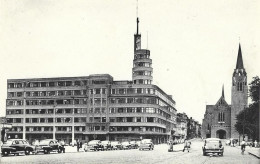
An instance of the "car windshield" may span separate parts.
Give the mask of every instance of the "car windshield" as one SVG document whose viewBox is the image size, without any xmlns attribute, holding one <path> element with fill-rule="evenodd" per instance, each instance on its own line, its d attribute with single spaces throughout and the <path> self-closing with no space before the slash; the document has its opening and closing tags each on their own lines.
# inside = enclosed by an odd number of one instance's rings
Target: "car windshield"
<svg viewBox="0 0 260 164">
<path fill-rule="evenodd" d="M 111 144 L 118 144 L 118 142 L 114 141 L 115 142 L 111 142 Z"/>
<path fill-rule="evenodd" d="M 91 141 L 87 144 L 90 145 L 94 145 L 98 143 L 98 141 Z"/>
<path fill-rule="evenodd" d="M 109 141 L 101 141 L 102 144 L 108 144 Z"/>
<path fill-rule="evenodd" d="M 146 139 L 141 141 L 143 143 L 151 143 L 151 140 L 150 139 Z"/>
<path fill-rule="evenodd" d="M 47 140 L 43 140 L 38 143 L 41 145 L 49 145 L 49 142 L 51 141 Z"/>
<path fill-rule="evenodd" d="M 8 141 L 4 142 L 4 144 L 9 145 L 11 145 L 13 141 L 11 140 L 6 140 Z"/>
<path fill-rule="evenodd" d="M 130 142 L 124 142 L 121 144 L 126 145 L 130 144 L 128 143 Z"/>
</svg>

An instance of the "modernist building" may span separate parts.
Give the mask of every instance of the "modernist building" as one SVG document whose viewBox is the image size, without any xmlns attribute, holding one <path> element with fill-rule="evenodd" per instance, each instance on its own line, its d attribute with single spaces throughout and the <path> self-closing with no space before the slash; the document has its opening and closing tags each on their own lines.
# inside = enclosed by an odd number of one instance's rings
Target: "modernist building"
<svg viewBox="0 0 260 164">
<path fill-rule="evenodd" d="M 236 115 L 241 111 L 247 107 L 248 103 L 248 99 L 247 94 L 248 90 L 247 81 L 247 74 L 243 65 L 241 46 L 239 45 L 236 67 L 234 70 L 232 77 L 231 102 L 229 106 L 225 100 L 224 91 L 224 86 L 222 90 L 222 94 L 220 98 L 215 105 L 207 105 L 202 125 L 202 137 L 207 138 L 211 137 L 215 137 L 223 139 L 228 138 L 239 138 L 239 134 L 235 129 L 236 119 Z"/>
<path fill-rule="evenodd" d="M 78 139 L 85 141 L 95 139 L 106 140 L 104 139 L 124 141 L 125 140 L 136 140 L 144 138 L 151 138 L 156 143 L 166 142 L 176 125 L 176 115 L 175 102 L 170 95 L 167 94 L 157 86 L 152 84 L 153 76 L 152 60 L 150 57 L 150 51 L 146 49 L 141 49 L 141 35 L 138 31 L 139 21 L 137 17 L 137 32 L 134 36 L 134 56 L 132 72 L 132 81 L 114 81 L 112 76 L 105 74 L 94 75 L 79 77 L 42 78 L 24 79 L 7 79 L 8 84 L 6 106 L 6 116 L 8 123 L 12 123 L 13 128 L 7 132 L 8 138 L 26 138 L 31 142 L 35 139 L 39 140 L 47 138 L 54 138 L 68 142 Z"/>
</svg>

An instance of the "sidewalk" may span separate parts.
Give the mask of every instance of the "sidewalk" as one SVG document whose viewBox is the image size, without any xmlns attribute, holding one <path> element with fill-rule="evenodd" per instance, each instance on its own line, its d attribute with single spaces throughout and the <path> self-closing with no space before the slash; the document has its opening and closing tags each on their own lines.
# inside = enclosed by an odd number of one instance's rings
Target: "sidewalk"
<svg viewBox="0 0 260 164">
<path fill-rule="evenodd" d="M 65 152 L 68 153 L 77 153 L 77 146 L 71 147 L 73 146 L 65 146 Z M 85 149 L 81 148 L 80 147 L 79 152 L 84 152 L 84 150 Z"/>
<path fill-rule="evenodd" d="M 247 150 L 246 151 L 251 155 L 252 155 L 260 159 L 260 148 L 250 147 L 252 148 L 248 147 L 246 148 Z"/>
<path fill-rule="evenodd" d="M 260 148 L 258 148 L 246 146 L 246 147 L 245 151 L 249 153 L 249 154 L 254 156 L 260 159 Z M 242 148 L 240 146 L 236 145 L 235 147 L 239 149 Z"/>
</svg>

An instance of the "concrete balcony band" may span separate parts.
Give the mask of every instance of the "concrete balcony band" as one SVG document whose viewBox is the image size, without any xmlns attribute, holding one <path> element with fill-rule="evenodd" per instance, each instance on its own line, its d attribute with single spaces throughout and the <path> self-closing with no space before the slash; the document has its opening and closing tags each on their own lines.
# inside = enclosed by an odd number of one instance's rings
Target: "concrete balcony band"
<svg viewBox="0 0 260 164">
<path fill-rule="evenodd" d="M 135 67 L 131 70 L 134 72 L 139 71 L 146 71 L 153 72 L 153 68 L 151 67 Z"/>
<path fill-rule="evenodd" d="M 141 62 L 149 63 L 152 64 L 152 59 L 146 58 L 137 58 L 139 59 L 134 59 L 133 62 L 135 64 Z"/>
<path fill-rule="evenodd" d="M 132 76 L 133 80 L 153 80 L 153 76 L 147 75 L 134 75 Z"/>
</svg>

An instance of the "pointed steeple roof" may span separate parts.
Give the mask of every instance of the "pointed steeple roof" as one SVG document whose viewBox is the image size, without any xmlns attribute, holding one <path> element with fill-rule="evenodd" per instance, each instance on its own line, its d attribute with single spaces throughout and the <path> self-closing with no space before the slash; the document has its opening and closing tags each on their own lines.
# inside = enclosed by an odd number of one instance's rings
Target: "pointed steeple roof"
<svg viewBox="0 0 260 164">
<path fill-rule="evenodd" d="M 222 90 L 222 94 L 218 101 L 217 100 L 216 106 L 228 106 L 228 105 L 225 99 L 224 92 L 224 85 L 223 83 Z"/>
<path fill-rule="evenodd" d="M 223 83 L 222 90 L 222 96 L 225 100 L 224 91 L 224 85 Z"/>
<path fill-rule="evenodd" d="M 242 55 L 240 43 L 239 42 L 239 47 L 238 54 L 237 58 L 236 69 L 244 69 Z"/>
</svg>

